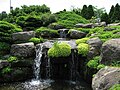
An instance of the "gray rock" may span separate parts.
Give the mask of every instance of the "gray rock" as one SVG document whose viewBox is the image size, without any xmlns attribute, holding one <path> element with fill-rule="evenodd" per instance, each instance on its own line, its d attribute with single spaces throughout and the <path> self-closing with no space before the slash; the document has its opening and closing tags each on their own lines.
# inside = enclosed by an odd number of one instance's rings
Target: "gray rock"
<svg viewBox="0 0 120 90">
<path fill-rule="evenodd" d="M 111 23 L 113 24 L 108 24 L 108 26 L 116 26 L 120 25 L 120 23 Z"/>
<path fill-rule="evenodd" d="M 27 31 L 25 32 L 21 32 L 13 33 L 12 36 L 12 40 L 15 41 L 27 41 L 32 38 L 35 37 L 35 32 L 33 31 Z"/>
<path fill-rule="evenodd" d="M 66 38 L 68 33 L 69 29 L 59 29 L 58 32 L 60 36 L 60 38 Z"/>
<path fill-rule="evenodd" d="M 101 58 L 101 63 L 106 65 L 110 65 L 114 62 L 116 62 L 120 61 L 120 38 L 118 39 L 112 39 L 107 41 L 102 45 Z"/>
<path fill-rule="evenodd" d="M 69 32 L 70 38 L 74 39 L 78 39 L 82 38 L 86 36 L 86 33 L 81 31 L 76 30 L 72 30 Z"/>
<path fill-rule="evenodd" d="M 1 69 L 9 65 L 9 62 L 6 60 L 0 60 L 0 69 Z"/>
<path fill-rule="evenodd" d="M 104 31 L 112 31 L 117 29 L 114 28 L 106 27 L 105 26 Z"/>
<path fill-rule="evenodd" d="M 30 57 L 34 55 L 35 49 L 34 43 L 31 42 L 29 43 L 15 44 L 14 43 L 11 47 L 11 50 L 10 51 L 11 55 L 15 56 L 26 57 Z"/>
<path fill-rule="evenodd" d="M 115 84 L 119 84 L 120 82 L 120 68 L 116 67 L 106 67 L 102 69 L 98 71 L 98 72 L 95 76 L 92 81 L 92 89 L 95 90 L 107 90 Z"/>
<path fill-rule="evenodd" d="M 106 22 L 101 22 L 100 23 L 96 23 L 92 26 L 96 27 L 99 27 L 106 26 Z"/>
<path fill-rule="evenodd" d="M 90 48 L 89 52 L 87 57 L 89 58 L 87 59 L 92 59 L 94 57 L 98 55 L 100 55 L 100 51 L 102 46 L 102 41 L 98 38 L 93 38 L 91 39 L 90 39 L 86 42 L 89 44 Z"/>
<path fill-rule="evenodd" d="M 80 28 L 92 28 L 93 26 L 93 24 L 92 23 L 86 24 L 79 23 L 75 25 L 75 27 Z"/>
</svg>

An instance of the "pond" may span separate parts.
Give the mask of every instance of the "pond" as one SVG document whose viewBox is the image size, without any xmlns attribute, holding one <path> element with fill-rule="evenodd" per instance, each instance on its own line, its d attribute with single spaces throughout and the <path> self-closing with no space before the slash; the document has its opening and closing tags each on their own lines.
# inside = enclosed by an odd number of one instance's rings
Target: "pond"
<svg viewBox="0 0 120 90">
<path fill-rule="evenodd" d="M 79 81 L 73 82 L 75 81 L 69 81 L 55 80 L 30 80 L 32 81 L 28 81 L 20 83 L 21 82 L 13 83 L 1 84 L 0 86 L 0 90 L 92 90 L 89 84 L 88 84 L 83 81 L 77 82 Z"/>
</svg>

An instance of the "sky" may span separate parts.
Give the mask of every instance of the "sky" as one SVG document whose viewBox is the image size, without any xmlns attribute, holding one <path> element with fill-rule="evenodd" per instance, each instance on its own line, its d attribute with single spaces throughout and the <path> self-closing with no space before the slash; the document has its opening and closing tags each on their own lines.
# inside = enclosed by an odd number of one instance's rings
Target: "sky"
<svg viewBox="0 0 120 90">
<path fill-rule="evenodd" d="M 46 4 L 49 8 L 50 6 L 50 8 L 53 13 L 56 12 L 60 11 L 64 9 L 69 10 L 73 7 L 78 8 L 76 7 L 81 8 L 83 7 L 83 5 L 87 4 L 85 5 L 90 5 L 97 6 L 98 8 L 102 8 L 104 7 L 108 13 L 112 5 L 116 5 L 116 3 L 119 3 L 120 6 L 120 0 L 11 0 L 11 4 L 13 8 L 19 7 L 23 5 L 29 5 L 27 6 L 32 5 L 39 5 Z M 9 13 L 10 9 L 10 0 L 0 0 L 0 12 L 5 11 L 8 13 Z"/>
</svg>

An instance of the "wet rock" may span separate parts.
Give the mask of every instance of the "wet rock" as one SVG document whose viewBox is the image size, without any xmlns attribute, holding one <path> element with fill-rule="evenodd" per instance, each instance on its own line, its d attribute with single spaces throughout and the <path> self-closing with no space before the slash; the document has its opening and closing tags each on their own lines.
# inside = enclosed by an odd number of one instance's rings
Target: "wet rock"
<svg viewBox="0 0 120 90">
<path fill-rule="evenodd" d="M 116 67 L 106 67 L 102 69 L 98 71 L 98 72 L 95 76 L 92 81 L 92 86 L 93 90 L 107 90 L 115 84 L 119 84 L 120 82 L 120 68 Z"/>
<path fill-rule="evenodd" d="M 108 24 L 108 26 L 116 26 L 120 25 L 120 23 L 111 23 L 113 24 Z"/>
<path fill-rule="evenodd" d="M 12 39 L 15 43 L 16 40 L 17 42 L 20 41 L 22 42 L 23 40 L 24 42 L 27 41 L 32 38 L 35 37 L 35 32 L 33 31 L 27 31 L 25 32 L 21 32 L 13 33 L 12 35 Z"/>
<path fill-rule="evenodd" d="M 75 30 L 70 30 L 69 34 L 70 36 L 70 38 L 74 39 L 78 39 L 82 38 L 86 36 L 86 33 L 81 31 Z"/>
<path fill-rule="evenodd" d="M 14 43 L 11 47 L 11 50 L 10 51 L 11 55 L 15 56 L 24 57 L 29 57 L 33 56 L 35 52 L 35 48 L 34 43 L 31 42 L 29 43 L 15 44 Z"/>
<path fill-rule="evenodd" d="M 9 66 L 9 62 L 6 60 L 0 60 L 0 69 L 5 68 L 3 67 Z"/>
<path fill-rule="evenodd" d="M 68 33 L 69 29 L 59 29 L 58 32 L 60 36 L 60 38 L 66 38 Z"/>
<path fill-rule="evenodd" d="M 112 39 L 107 41 L 102 45 L 101 58 L 101 63 L 106 65 L 110 65 L 114 62 L 119 62 L 120 60 L 120 39 Z"/>
<path fill-rule="evenodd" d="M 92 38 L 88 40 L 87 43 L 89 44 L 90 48 L 87 58 L 90 59 L 91 59 L 96 56 L 99 55 L 100 55 L 100 53 L 102 45 L 102 41 L 98 38 Z"/>
</svg>

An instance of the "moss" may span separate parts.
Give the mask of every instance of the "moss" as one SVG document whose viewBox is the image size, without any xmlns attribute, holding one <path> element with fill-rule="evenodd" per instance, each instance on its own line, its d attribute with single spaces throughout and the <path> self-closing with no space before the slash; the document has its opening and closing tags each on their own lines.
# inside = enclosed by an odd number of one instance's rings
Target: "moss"
<svg viewBox="0 0 120 90">
<path fill-rule="evenodd" d="M 80 39 L 77 39 L 76 42 L 77 45 L 81 43 L 85 43 L 90 39 L 88 38 L 84 38 Z"/>
<path fill-rule="evenodd" d="M 116 84 L 112 86 L 109 90 L 120 90 L 120 84 Z"/>
<path fill-rule="evenodd" d="M 51 57 L 66 57 L 70 55 L 71 53 L 71 46 L 68 44 L 64 42 L 61 43 L 55 42 L 53 46 L 53 47 L 48 50 L 48 56 Z"/>
<path fill-rule="evenodd" d="M 77 46 L 78 50 L 78 54 L 82 54 L 80 55 L 85 56 L 88 54 L 89 50 L 89 45 L 84 43 L 81 43 Z"/>
<path fill-rule="evenodd" d="M 7 62 L 12 62 L 18 60 L 18 58 L 14 56 L 10 56 L 7 60 L 9 61 Z"/>
<path fill-rule="evenodd" d="M 2 74 L 6 74 L 11 72 L 12 70 L 9 66 L 2 69 Z"/>
<path fill-rule="evenodd" d="M 100 64 L 97 66 L 97 70 L 101 70 L 100 69 L 105 67 L 105 65 L 104 64 Z"/>
<path fill-rule="evenodd" d="M 42 38 L 34 38 L 36 37 L 32 38 L 28 41 L 35 43 L 33 44 L 36 44 L 44 42 L 44 39 Z"/>
</svg>

